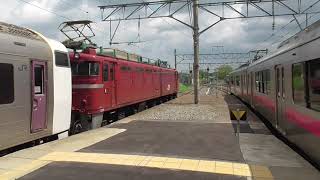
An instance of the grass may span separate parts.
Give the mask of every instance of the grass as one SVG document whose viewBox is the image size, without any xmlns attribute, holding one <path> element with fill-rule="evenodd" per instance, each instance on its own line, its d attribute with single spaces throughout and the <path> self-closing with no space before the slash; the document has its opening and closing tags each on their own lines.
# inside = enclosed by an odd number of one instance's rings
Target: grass
<svg viewBox="0 0 320 180">
<path fill-rule="evenodd" d="M 184 85 L 186 84 L 179 83 L 179 93 L 185 93 L 190 90 L 190 86 Z"/>
</svg>

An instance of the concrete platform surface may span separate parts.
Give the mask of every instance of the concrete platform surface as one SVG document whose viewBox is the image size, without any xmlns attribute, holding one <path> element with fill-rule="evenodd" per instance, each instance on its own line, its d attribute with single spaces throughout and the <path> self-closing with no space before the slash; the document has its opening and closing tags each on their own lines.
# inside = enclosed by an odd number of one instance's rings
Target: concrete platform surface
<svg viewBox="0 0 320 180">
<path fill-rule="evenodd" d="M 279 180 L 320 180 L 320 173 L 305 160 L 278 139 L 274 137 L 254 113 L 248 112 L 248 120 L 241 122 L 240 136 L 235 136 L 236 122 L 230 120 L 228 107 L 234 105 L 246 107 L 239 100 L 232 96 L 219 92 L 218 97 L 212 88 L 203 88 L 200 92 L 200 105 L 192 105 L 192 95 L 186 95 L 135 115 L 123 119 L 108 126 L 40 146 L 14 153 L 0 159 L 0 179 L 77 179 L 113 179 L 117 180 L 146 179 L 216 179 Z"/>
</svg>

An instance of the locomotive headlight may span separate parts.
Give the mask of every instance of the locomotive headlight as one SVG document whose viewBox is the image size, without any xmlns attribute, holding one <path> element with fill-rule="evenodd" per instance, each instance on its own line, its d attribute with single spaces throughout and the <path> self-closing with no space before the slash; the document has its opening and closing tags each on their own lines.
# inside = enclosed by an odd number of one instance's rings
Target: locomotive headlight
<svg viewBox="0 0 320 180">
<path fill-rule="evenodd" d="M 85 108 L 85 107 L 87 104 L 87 100 L 83 99 L 80 104 L 81 104 L 81 107 L 84 108 Z"/>
<path fill-rule="evenodd" d="M 77 51 L 74 55 L 74 58 L 78 60 L 80 57 L 80 55 Z"/>
</svg>

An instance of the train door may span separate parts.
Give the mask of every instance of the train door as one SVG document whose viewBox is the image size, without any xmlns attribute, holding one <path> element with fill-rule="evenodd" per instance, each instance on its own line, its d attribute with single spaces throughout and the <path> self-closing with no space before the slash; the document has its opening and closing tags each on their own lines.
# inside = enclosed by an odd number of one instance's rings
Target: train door
<svg viewBox="0 0 320 180">
<path fill-rule="evenodd" d="M 32 133 L 40 131 L 46 128 L 47 122 L 46 113 L 47 115 L 47 66 L 45 62 L 37 61 L 32 61 L 31 65 L 32 69 L 32 100 L 32 114 L 31 131 Z"/>
<path fill-rule="evenodd" d="M 253 101 L 254 93 L 254 84 L 255 86 L 254 79 L 254 73 L 252 72 L 250 72 L 250 97 L 251 105 L 253 106 L 254 105 Z"/>
<path fill-rule="evenodd" d="M 283 117 L 283 113 L 285 101 L 285 91 L 284 84 L 285 86 L 284 77 L 284 68 L 282 65 L 279 65 L 275 66 L 275 71 L 276 93 L 276 120 L 275 124 L 278 129 L 279 123 Z"/>
<path fill-rule="evenodd" d="M 116 94 L 115 77 L 115 64 L 113 63 L 108 62 L 104 62 L 103 67 L 103 76 L 104 90 L 105 108 L 108 109 L 116 106 L 117 102 L 116 101 L 116 97 L 115 92 Z"/>
</svg>

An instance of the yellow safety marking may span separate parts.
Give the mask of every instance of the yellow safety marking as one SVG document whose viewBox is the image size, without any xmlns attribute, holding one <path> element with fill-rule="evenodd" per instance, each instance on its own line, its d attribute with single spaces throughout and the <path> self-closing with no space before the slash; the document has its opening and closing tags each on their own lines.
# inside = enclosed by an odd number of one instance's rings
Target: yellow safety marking
<svg viewBox="0 0 320 180">
<path fill-rule="evenodd" d="M 3 173 L 0 173 L 0 180 L 14 180 L 18 178 L 16 177 L 21 177 L 29 173 L 46 165 L 50 163 L 49 161 L 45 161 L 35 160 L 30 163 L 26 165 L 17 167 L 15 170 L 9 170 Z"/>
<path fill-rule="evenodd" d="M 253 165 L 249 165 L 244 163 L 236 163 L 220 161 L 213 161 L 192 159 L 172 158 L 168 157 L 152 156 L 128 155 L 124 154 L 107 154 L 93 153 L 71 152 L 56 152 L 46 155 L 38 160 L 45 161 L 55 161 L 76 162 L 93 163 L 104 164 L 121 165 L 142 167 L 146 167 L 166 169 L 186 170 L 191 171 L 203 172 L 219 174 L 223 174 L 261 178 L 274 179 L 268 167 L 262 166 Z"/>
<path fill-rule="evenodd" d="M 238 121 L 239 120 L 243 117 L 242 116 L 247 112 L 245 111 L 240 111 L 242 110 L 239 111 L 236 110 L 232 111 L 232 112 Z"/>
<path fill-rule="evenodd" d="M 30 148 L 19 151 L 0 158 L 0 165 L 4 164 L 5 169 L 0 169 L 0 180 L 14 180 L 38 169 L 54 161 L 64 161 L 67 155 L 69 159 L 73 159 L 74 162 L 85 162 L 100 161 L 100 163 L 104 163 L 109 160 L 114 156 L 109 156 L 107 155 L 102 158 L 99 157 L 98 159 L 96 155 L 91 156 L 88 154 L 81 156 L 76 153 L 73 154 L 68 152 L 76 151 L 109 138 L 125 131 L 125 129 L 109 128 L 101 128 L 85 132 L 77 135 L 66 138 L 60 140 L 54 141 Z M 112 161 L 115 163 L 120 162 L 118 158 Z M 62 152 L 55 153 L 55 151 L 60 151 Z M 126 164 L 130 164 L 130 162 L 125 162 Z M 122 158 L 126 157 L 124 155 Z M 129 157 L 131 156 L 125 155 Z"/>
</svg>

